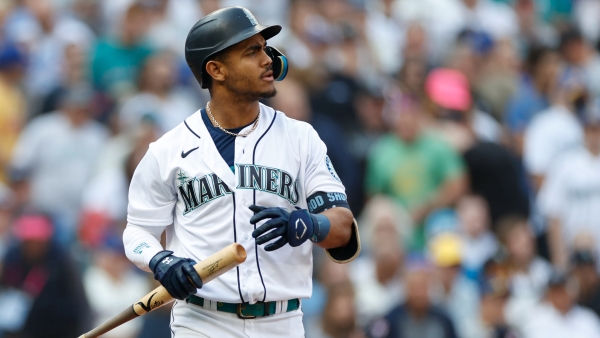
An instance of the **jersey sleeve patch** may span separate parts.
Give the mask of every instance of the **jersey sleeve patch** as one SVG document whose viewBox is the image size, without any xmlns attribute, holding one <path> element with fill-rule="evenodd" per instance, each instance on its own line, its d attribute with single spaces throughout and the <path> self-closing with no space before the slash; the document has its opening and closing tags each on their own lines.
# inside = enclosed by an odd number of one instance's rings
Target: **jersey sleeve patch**
<svg viewBox="0 0 600 338">
<path fill-rule="evenodd" d="M 329 157 L 326 154 L 325 160 L 326 166 L 329 172 L 337 181 L 341 182 L 341 181 L 335 170 L 331 161 Z"/>
<path fill-rule="evenodd" d="M 328 193 L 319 191 L 315 193 L 308 197 L 307 201 L 308 209 L 310 213 L 320 213 L 328 209 L 335 207 L 342 207 L 350 209 L 347 199 L 346 195 L 342 193 L 334 193 L 330 192 Z"/>
</svg>

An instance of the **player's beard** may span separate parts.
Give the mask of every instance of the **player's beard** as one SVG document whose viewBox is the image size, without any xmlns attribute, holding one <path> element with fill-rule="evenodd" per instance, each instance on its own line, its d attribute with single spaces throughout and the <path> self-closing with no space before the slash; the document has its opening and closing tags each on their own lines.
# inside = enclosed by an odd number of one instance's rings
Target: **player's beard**
<svg viewBox="0 0 600 338">
<path fill-rule="evenodd" d="M 256 87 L 256 79 L 246 76 L 238 74 L 231 74 L 229 81 L 225 81 L 225 85 L 229 91 L 233 93 L 242 100 L 247 101 L 258 101 L 262 99 L 266 99 L 274 97 L 277 93 L 276 87 L 272 86 L 269 90 L 255 91 L 251 89 Z M 262 77 L 258 80 L 263 82 Z"/>
</svg>

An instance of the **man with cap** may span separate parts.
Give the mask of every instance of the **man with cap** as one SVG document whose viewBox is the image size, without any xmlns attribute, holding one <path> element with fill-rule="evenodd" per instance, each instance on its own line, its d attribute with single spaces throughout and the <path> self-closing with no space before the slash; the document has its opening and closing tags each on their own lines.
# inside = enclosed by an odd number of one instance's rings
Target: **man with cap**
<svg viewBox="0 0 600 338">
<path fill-rule="evenodd" d="M 312 127 L 306 123 L 291 119 L 258 101 L 276 95 L 274 81 L 283 79 L 287 72 L 287 60 L 281 52 L 267 45 L 267 40 L 280 32 L 281 26 L 261 26 L 247 8 L 229 7 L 210 13 L 195 24 L 188 35 L 185 47 L 186 60 L 201 87 L 208 89 L 211 97 L 205 108 L 200 109 L 151 145 L 134 173 L 129 192 L 128 223 L 123 236 L 127 257 L 143 270 L 152 271 L 155 277 L 177 301 L 172 310 L 171 329 L 174 337 L 304 337 L 300 299 L 311 296 L 312 253 L 313 243 L 325 249 L 333 260 L 340 263 L 348 262 L 358 255 L 360 248 L 357 226 L 346 200 L 345 189 L 326 154 L 326 147 Z M 242 244 L 247 252 L 247 261 L 204 286 L 192 265 L 234 242 Z M 158 240 L 166 229 L 166 251 Z"/>
<path fill-rule="evenodd" d="M 538 196 L 539 209 L 548 221 L 548 229 L 551 256 L 554 264 L 566 269 L 568 258 L 568 250 L 577 236 L 585 235 L 593 239 L 596 246 L 596 250 L 600 249 L 600 101 L 595 101 L 582 115 L 582 122 L 584 126 L 584 146 L 567 152 L 556 160 L 555 164 L 548 172 Z"/>
<path fill-rule="evenodd" d="M 600 319 L 590 310 L 582 307 L 576 304 L 577 285 L 574 279 L 563 273 L 555 271 L 549 280 L 546 291 L 545 300 L 523 313 L 521 324 L 518 327 L 522 337 L 527 338 L 560 338 L 564 337 L 575 338 L 600 337 Z"/>
</svg>

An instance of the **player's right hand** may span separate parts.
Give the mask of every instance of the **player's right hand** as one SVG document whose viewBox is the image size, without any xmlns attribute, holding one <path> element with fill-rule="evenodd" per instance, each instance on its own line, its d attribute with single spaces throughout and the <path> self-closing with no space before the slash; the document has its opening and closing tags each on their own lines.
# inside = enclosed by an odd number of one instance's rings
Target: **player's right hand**
<svg viewBox="0 0 600 338">
<path fill-rule="evenodd" d="M 154 278 L 160 282 L 165 288 L 171 296 L 179 300 L 183 300 L 196 293 L 198 288 L 202 288 L 202 281 L 196 270 L 192 267 L 196 262 L 191 259 L 174 256 L 172 251 L 165 250 L 158 253 L 152 258 L 149 264 L 150 269 L 154 272 Z"/>
</svg>

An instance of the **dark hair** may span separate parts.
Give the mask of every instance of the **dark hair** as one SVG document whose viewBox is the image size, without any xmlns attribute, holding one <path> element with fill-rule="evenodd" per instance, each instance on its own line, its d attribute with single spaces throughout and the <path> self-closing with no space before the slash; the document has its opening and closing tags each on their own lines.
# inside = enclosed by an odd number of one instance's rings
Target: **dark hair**
<svg viewBox="0 0 600 338">
<path fill-rule="evenodd" d="M 496 231 L 498 239 L 502 244 L 506 245 L 508 241 L 509 234 L 515 229 L 522 227 L 527 227 L 527 222 L 528 222 L 527 218 L 521 216 L 515 215 L 506 216 L 501 218 L 497 223 Z"/>
<path fill-rule="evenodd" d="M 547 46 L 539 45 L 540 46 L 535 46 L 530 49 L 527 54 L 524 64 L 524 69 L 528 74 L 533 75 L 537 66 L 541 63 L 544 58 L 549 55 L 557 52 L 555 49 Z"/>
<path fill-rule="evenodd" d="M 569 44 L 575 42 L 580 42 L 584 41 L 584 37 L 580 30 L 574 27 L 570 27 L 570 28 L 561 33 L 560 38 L 559 48 L 562 50 L 564 48 Z"/>
<path fill-rule="evenodd" d="M 209 91 L 212 89 L 212 78 L 208 73 L 206 70 L 206 66 L 209 61 L 213 61 L 226 62 L 228 57 L 228 48 L 227 48 L 223 50 L 222 50 L 207 58 L 207 60 L 203 63 L 202 70 L 202 83 L 205 84 Z"/>
</svg>

